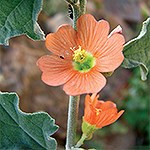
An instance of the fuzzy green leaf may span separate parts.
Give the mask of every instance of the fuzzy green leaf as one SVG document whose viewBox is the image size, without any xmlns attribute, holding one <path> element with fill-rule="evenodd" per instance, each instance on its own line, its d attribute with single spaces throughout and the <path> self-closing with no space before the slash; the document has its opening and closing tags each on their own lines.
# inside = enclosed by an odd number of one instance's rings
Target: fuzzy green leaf
<svg viewBox="0 0 150 150">
<path fill-rule="evenodd" d="M 122 67 L 127 68 L 131 68 L 139 66 L 140 67 L 141 75 L 142 80 L 146 80 L 147 78 L 148 73 L 150 69 L 150 18 L 148 18 L 144 23 L 143 21 L 143 26 L 141 31 L 138 37 L 133 39 L 127 43 L 125 45 L 124 50 L 123 52 L 125 57 L 124 61 L 122 65 Z"/>
<path fill-rule="evenodd" d="M 51 118 L 48 114 L 44 112 L 32 113 L 25 113 L 20 110 L 18 106 L 18 96 L 14 93 L 0 93 L 0 150 L 51 150 L 49 149 L 54 150 L 56 149 L 56 143 L 55 139 L 51 138 L 50 136 L 55 133 L 58 128 L 59 127 L 54 124 L 54 119 Z"/>
<path fill-rule="evenodd" d="M 0 44 L 3 44 L 8 45 L 8 40 L 12 37 L 20 35 L 25 34 L 29 37 L 35 40 L 44 40 L 45 37 L 43 32 L 36 21 L 39 13 L 41 9 L 42 4 L 42 0 L 0 0 L 0 40 Z"/>
</svg>

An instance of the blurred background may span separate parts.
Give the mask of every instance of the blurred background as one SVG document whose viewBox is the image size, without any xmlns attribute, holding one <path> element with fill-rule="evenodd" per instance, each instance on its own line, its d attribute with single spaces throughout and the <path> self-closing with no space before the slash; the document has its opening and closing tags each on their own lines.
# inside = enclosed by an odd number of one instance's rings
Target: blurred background
<svg viewBox="0 0 150 150">
<path fill-rule="evenodd" d="M 62 87 L 52 87 L 48 86 L 41 81 L 41 72 L 36 65 L 37 59 L 43 55 L 50 54 L 50 53 L 45 47 L 44 42 L 33 41 L 25 36 L 11 38 L 9 46 L 0 46 L 0 91 L 12 91 L 17 92 L 20 98 L 20 108 L 26 112 L 45 111 L 49 113 L 52 117 L 56 119 L 56 123 L 60 126 L 59 130 L 54 135 L 59 145 L 58 150 L 64 149 L 65 144 L 68 100 L 68 96 L 62 91 Z M 121 118 L 115 123 L 102 129 L 97 131 L 91 141 L 86 141 L 83 146 L 85 149 L 90 148 L 94 148 L 98 150 L 150 150 L 150 81 L 150 74 L 148 77 L 147 81 L 145 82 L 140 79 L 139 67 L 132 70 L 123 69 L 121 67 L 116 70 L 112 76 L 108 78 L 108 84 L 102 91 L 100 94 L 100 99 L 111 100 L 118 104 L 117 105 L 119 109 L 123 109 L 126 111 Z M 122 26 L 124 35 L 125 35 L 127 41 L 138 35 L 142 25 L 142 23 L 150 14 L 150 0 L 88 0 L 87 7 L 87 13 L 93 14 L 97 20 L 104 19 L 110 22 L 111 30 L 119 24 Z M 64 23 L 67 24 L 72 24 L 72 20 L 69 18 L 68 5 L 62 0 L 44 0 L 43 9 L 39 16 L 38 21 L 43 31 L 47 34 L 51 32 L 55 32 L 58 26 Z M 82 119 L 84 106 L 84 95 L 82 95 L 80 103 L 78 131 L 78 138 L 80 138 L 81 133 L 81 129 L 80 127 Z"/>
</svg>

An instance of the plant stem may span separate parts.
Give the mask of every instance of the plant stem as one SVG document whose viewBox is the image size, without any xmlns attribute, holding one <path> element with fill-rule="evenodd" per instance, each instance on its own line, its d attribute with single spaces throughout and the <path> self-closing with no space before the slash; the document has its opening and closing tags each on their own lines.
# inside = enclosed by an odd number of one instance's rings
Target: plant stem
<svg viewBox="0 0 150 150">
<path fill-rule="evenodd" d="M 77 29 L 76 24 L 77 20 L 80 16 L 80 9 L 78 4 L 77 3 L 73 5 L 72 4 L 73 14 L 73 26 L 76 31 Z"/>
<path fill-rule="evenodd" d="M 86 6 L 87 0 L 79 0 L 80 2 L 80 14 L 85 14 L 86 12 Z"/>
<path fill-rule="evenodd" d="M 66 150 L 71 150 L 72 146 L 73 148 L 75 144 L 76 134 L 77 120 L 78 114 L 79 102 L 80 96 L 70 96 L 69 103 L 68 118 L 67 129 L 67 133 L 66 146 Z"/>
<path fill-rule="evenodd" d="M 75 148 L 79 148 L 82 144 L 83 145 L 84 142 L 87 137 L 85 134 L 82 134 L 82 136 L 75 146 Z"/>
<path fill-rule="evenodd" d="M 87 0 L 65 0 L 71 5 L 73 12 L 73 24 L 74 22 L 73 26 L 76 31 L 76 28 L 77 30 L 76 25 L 77 20 L 81 15 L 86 13 L 86 6 Z"/>
</svg>

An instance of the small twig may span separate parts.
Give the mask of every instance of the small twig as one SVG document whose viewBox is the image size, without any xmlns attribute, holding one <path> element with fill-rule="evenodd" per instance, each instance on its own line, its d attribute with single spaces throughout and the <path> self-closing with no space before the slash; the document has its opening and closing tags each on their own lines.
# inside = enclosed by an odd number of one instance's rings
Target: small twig
<svg viewBox="0 0 150 150">
<path fill-rule="evenodd" d="M 84 142 L 86 138 L 87 138 L 85 134 L 82 134 L 82 136 L 75 146 L 75 148 L 79 148 L 82 144 L 83 145 Z"/>
</svg>

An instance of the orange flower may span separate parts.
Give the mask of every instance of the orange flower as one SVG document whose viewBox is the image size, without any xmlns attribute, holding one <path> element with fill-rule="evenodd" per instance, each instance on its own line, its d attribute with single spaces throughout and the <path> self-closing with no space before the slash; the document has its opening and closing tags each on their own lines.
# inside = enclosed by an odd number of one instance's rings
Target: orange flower
<svg viewBox="0 0 150 150">
<path fill-rule="evenodd" d="M 107 101 L 105 102 L 101 100 L 98 100 L 98 94 L 96 97 L 96 94 L 92 94 L 91 98 L 90 95 L 86 95 L 85 102 L 85 107 L 83 121 L 86 122 L 91 125 L 95 126 L 97 128 L 101 128 L 108 125 L 113 123 L 123 114 L 124 110 L 122 110 L 119 112 L 117 112 L 116 104 L 110 101 Z"/>
<path fill-rule="evenodd" d="M 42 76 L 42 80 L 47 84 L 53 86 L 64 85 L 63 90 L 69 95 L 77 95 L 85 93 L 95 93 L 101 90 L 106 84 L 106 80 L 102 73 L 114 71 L 122 62 L 124 58 L 122 51 L 124 42 L 124 38 L 121 32 L 121 27 L 119 26 L 108 36 L 109 30 L 109 25 L 107 21 L 102 20 L 98 22 L 94 19 L 94 17 L 89 14 L 85 14 L 80 17 L 77 21 L 77 31 L 73 29 L 70 25 L 62 25 L 56 33 L 52 33 L 47 35 L 46 40 L 46 47 L 53 53 L 49 56 L 43 56 L 38 60 L 37 64 L 43 73 Z"/>
</svg>

